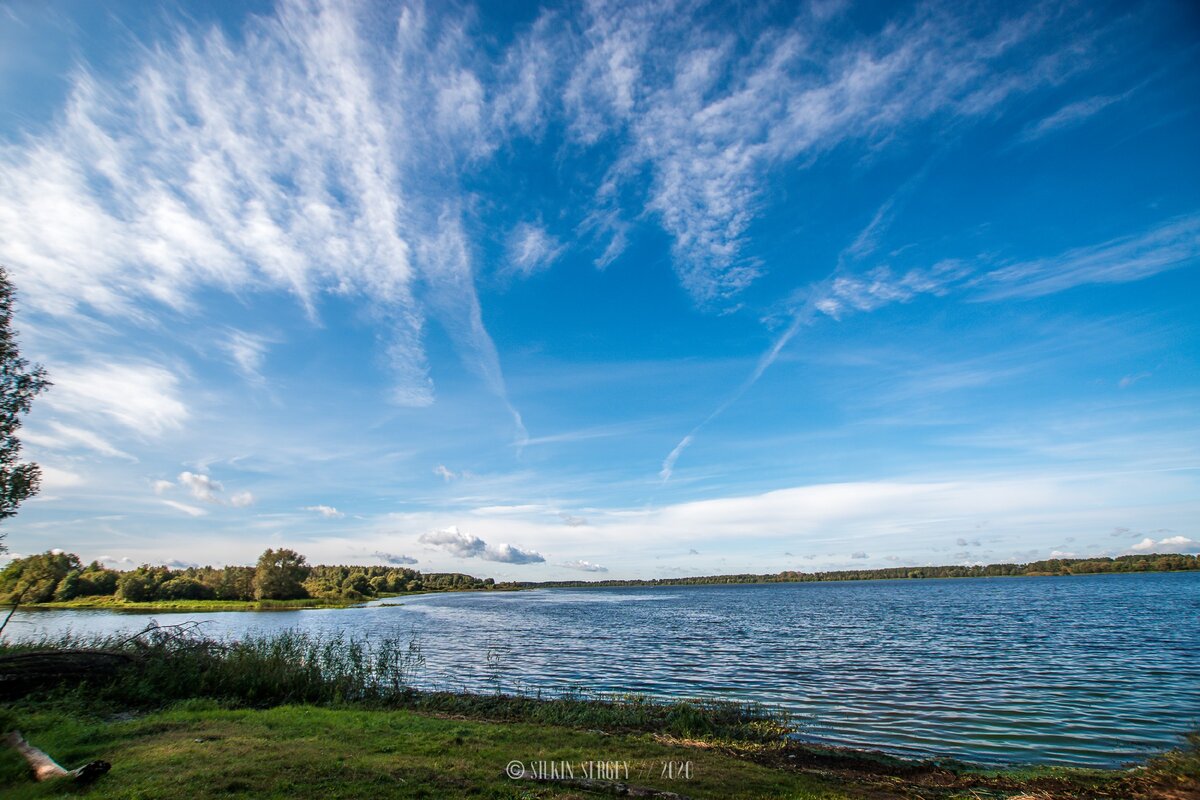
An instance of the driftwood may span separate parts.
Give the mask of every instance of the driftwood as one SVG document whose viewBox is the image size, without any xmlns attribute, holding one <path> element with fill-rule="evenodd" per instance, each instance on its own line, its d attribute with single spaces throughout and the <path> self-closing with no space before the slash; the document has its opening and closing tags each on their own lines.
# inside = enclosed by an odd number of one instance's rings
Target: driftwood
<svg viewBox="0 0 1200 800">
<path fill-rule="evenodd" d="M 135 655 L 129 652 L 93 649 L 50 649 L 26 651 L 0 655 L 0 699 L 9 700 L 22 697 L 32 692 L 50 688 L 65 683 L 74 683 L 112 676 L 135 660 Z"/>
<path fill-rule="evenodd" d="M 691 800 L 686 796 L 673 792 L 619 782 L 583 778 L 553 777 L 526 770 L 517 776 L 506 773 L 506 777 L 514 777 L 544 783 L 596 792 L 601 792 L 620 797 L 652 798 L 656 800 Z"/>
<path fill-rule="evenodd" d="M 4 743 L 15 749 L 26 759 L 37 781 L 43 781 L 68 778 L 78 783 L 90 783 L 108 772 L 112 766 L 107 762 L 100 760 L 90 762 L 74 770 L 67 770 L 58 764 L 45 753 L 29 744 L 19 731 L 14 730 L 4 737 Z"/>
</svg>

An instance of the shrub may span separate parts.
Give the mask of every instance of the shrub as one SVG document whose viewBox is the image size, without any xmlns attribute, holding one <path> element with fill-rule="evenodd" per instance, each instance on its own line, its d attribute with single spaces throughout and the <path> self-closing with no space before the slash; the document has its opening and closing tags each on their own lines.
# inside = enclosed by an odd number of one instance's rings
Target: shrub
<svg viewBox="0 0 1200 800">
<path fill-rule="evenodd" d="M 181 576 L 167 580 L 158 587 L 157 599 L 166 600 L 196 600 L 211 599 L 216 595 L 210 587 L 193 578 Z"/>
</svg>

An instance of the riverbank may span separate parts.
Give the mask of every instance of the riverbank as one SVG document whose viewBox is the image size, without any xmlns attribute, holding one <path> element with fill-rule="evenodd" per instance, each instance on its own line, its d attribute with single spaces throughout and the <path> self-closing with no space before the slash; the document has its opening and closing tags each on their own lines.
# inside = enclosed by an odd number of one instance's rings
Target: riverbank
<svg viewBox="0 0 1200 800">
<path fill-rule="evenodd" d="M 631 784 L 695 799 L 790 798 L 797 800 L 839 800 L 843 798 L 992 798 L 1178 800 L 1200 796 L 1196 749 L 1131 770 L 1088 770 L 1053 768 L 984 771 L 963 766 L 903 761 L 876 754 L 811 747 L 786 742 L 762 743 L 683 738 L 657 733 L 494 720 L 413 711 L 295 705 L 263 709 L 229 708 L 210 700 L 193 700 L 151 713 L 71 712 L 61 703 L 22 703 L 0 712 L 5 729 L 18 726 L 31 742 L 70 768 L 97 758 L 114 766 L 86 792 L 89 798 L 171 797 L 474 798 L 576 798 L 611 795 L 612 782 Z M 0 794 L 14 800 L 61 796 L 62 787 L 31 782 L 22 759 L 8 750 L 0 753 Z M 516 761 L 526 777 L 511 778 L 508 771 Z M 601 783 L 584 788 L 588 776 Z"/>
<path fill-rule="evenodd" d="M 19 607 L 24 610 L 98 610 L 145 612 L 193 612 L 291 610 L 323 608 L 348 608 L 362 603 L 337 599 L 307 598 L 295 600 L 271 600 L 253 601 L 231 600 L 164 600 L 133 602 L 109 595 L 81 597 L 65 601 L 55 601 L 23 604 Z"/>
<path fill-rule="evenodd" d="M 183 613 L 196 612 L 252 611 L 326 609 L 339 609 L 360 607 L 365 604 L 363 600 L 350 600 L 342 598 L 308 598 L 289 600 L 162 600 L 133 602 L 111 595 L 78 597 L 70 600 L 23 604 L 18 607 L 22 610 L 106 610 L 110 611 Z M 483 591 L 474 589 L 430 590 L 378 595 L 369 600 L 401 600 L 406 597 L 413 597 L 451 592 Z M 486 591 L 520 591 L 516 589 L 503 588 Z M 384 606 L 401 605 L 401 602 L 384 602 Z"/>
</svg>

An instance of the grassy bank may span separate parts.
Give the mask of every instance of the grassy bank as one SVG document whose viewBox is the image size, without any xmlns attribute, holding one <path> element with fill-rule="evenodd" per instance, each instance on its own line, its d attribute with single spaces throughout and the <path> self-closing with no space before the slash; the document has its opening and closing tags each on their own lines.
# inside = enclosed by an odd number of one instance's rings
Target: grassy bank
<svg viewBox="0 0 1200 800">
<path fill-rule="evenodd" d="M 136 602 L 124 600 L 111 595 L 80 597 L 65 601 L 55 601 L 20 605 L 21 610 L 38 609 L 96 609 L 138 612 L 191 612 L 289 610 L 320 608 L 343 608 L 362 604 L 354 601 L 324 598 L 308 598 L 293 600 L 272 600 L 252 601 L 230 600 L 171 600 Z"/>
<path fill-rule="evenodd" d="M 290 610 L 358 607 L 367 601 L 386 600 L 382 605 L 403 605 L 403 598 L 462 591 L 480 591 L 473 589 L 458 590 L 420 590 L 394 594 L 386 593 L 368 598 L 356 600 L 316 597 L 287 600 L 161 600 L 138 602 L 128 601 L 112 595 L 78 597 L 70 600 L 20 604 L 19 610 L 43 610 L 66 609 L 89 610 L 111 610 L 135 612 L 167 612 L 178 613 L 201 612 Z M 502 587 L 488 591 L 522 591 L 515 587 Z"/>
<path fill-rule="evenodd" d="M 698 798 L 1053 798 L 1146 800 L 1200 798 L 1200 743 L 1135 770 L 978 770 L 962 764 L 905 761 L 883 755 L 806 745 L 787 735 L 794 730 L 788 716 L 757 705 L 709 701 L 658 702 L 642 696 L 571 696 L 550 698 L 417 692 L 409 687 L 424 662 L 417 641 L 378 640 L 368 643 L 290 633 L 235 642 L 212 642 L 185 628 L 159 628 L 134 637 L 0 645 L 0 690 L 9 703 L 0 709 L 0 729 L 21 728 L 32 742 L 71 768 L 97 758 L 113 763 L 113 771 L 83 793 L 94 798 L 216 797 L 577 798 L 600 796 L 578 785 L 509 778 L 504 769 L 511 762 L 585 776 L 588 763 L 608 762 L 622 781 Z M 15 798 L 61 796 L 62 788 L 31 783 L 16 753 L 0 751 L 0 796 Z M 33 681 L 28 664 L 59 665 Z M 106 653 L 103 666 L 86 660 Z"/>
</svg>

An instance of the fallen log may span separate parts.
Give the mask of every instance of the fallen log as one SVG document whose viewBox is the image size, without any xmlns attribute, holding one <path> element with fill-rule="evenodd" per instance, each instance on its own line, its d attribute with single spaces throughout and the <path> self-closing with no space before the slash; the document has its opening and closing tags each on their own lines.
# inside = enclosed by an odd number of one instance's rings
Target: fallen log
<svg viewBox="0 0 1200 800">
<path fill-rule="evenodd" d="M 45 753 L 29 744 L 19 731 L 13 730 L 4 737 L 4 743 L 18 751 L 26 760 L 34 774 L 35 780 L 42 781 L 69 778 L 80 784 L 90 783 L 108 772 L 112 766 L 107 762 L 100 760 L 93 761 L 73 770 L 67 770 L 58 764 Z"/>
</svg>

